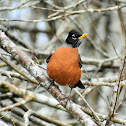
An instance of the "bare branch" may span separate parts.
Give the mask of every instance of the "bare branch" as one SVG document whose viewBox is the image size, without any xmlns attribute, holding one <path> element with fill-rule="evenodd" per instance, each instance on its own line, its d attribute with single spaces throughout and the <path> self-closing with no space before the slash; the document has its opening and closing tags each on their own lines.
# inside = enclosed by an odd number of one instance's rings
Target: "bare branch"
<svg viewBox="0 0 126 126">
<path fill-rule="evenodd" d="M 76 118 L 78 118 L 81 123 L 87 125 L 91 125 L 89 126 L 94 125 L 92 126 L 96 125 L 90 118 L 88 115 L 81 111 L 80 107 L 76 104 L 71 101 L 70 101 L 66 103 L 66 99 L 64 99 L 62 98 L 64 98 L 64 96 L 59 89 L 55 86 L 51 86 L 50 89 L 48 89 L 50 82 L 47 77 L 36 63 L 21 51 L 12 41 L 8 38 L 7 37 L 3 32 L 0 32 L 0 43 L 1 47 L 11 54 L 16 60 L 21 62 L 30 73 L 38 80 L 41 85 L 42 86 L 52 95 L 59 101 L 61 105 L 62 105 Z M 61 99 L 62 99 L 63 99 L 62 101 Z M 72 110 L 72 114 L 71 112 Z"/>
<path fill-rule="evenodd" d="M 31 4 L 29 6 L 24 6 L 26 4 L 32 1 L 31 0 L 25 0 L 15 7 L 2 7 L 0 8 L 0 11 L 12 11 L 17 9 L 22 9 L 22 8 L 25 8 L 31 6 Z M 33 4 L 32 5 L 35 5 L 41 2 L 40 1 L 33 2 Z M 23 7 L 24 6 L 24 7 Z"/>
</svg>

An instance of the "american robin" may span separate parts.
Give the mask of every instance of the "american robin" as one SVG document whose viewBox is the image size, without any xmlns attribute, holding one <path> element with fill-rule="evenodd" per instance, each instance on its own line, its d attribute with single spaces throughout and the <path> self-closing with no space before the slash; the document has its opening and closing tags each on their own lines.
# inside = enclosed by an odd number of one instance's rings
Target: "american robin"
<svg viewBox="0 0 126 126">
<path fill-rule="evenodd" d="M 78 87 L 82 89 L 84 89 L 85 88 L 81 81 L 80 82 L 81 73 L 81 69 L 82 65 L 81 62 L 81 58 L 78 52 L 78 48 L 82 41 L 80 40 L 88 35 L 87 33 L 83 34 L 81 34 L 81 32 L 75 30 L 71 30 L 69 33 L 65 43 L 54 52 L 55 53 L 50 54 L 46 61 L 48 63 L 47 66 L 47 73 L 50 79 L 57 82 L 58 84 L 62 86 L 66 86 L 66 85 L 71 87 L 71 91 L 72 89 L 73 88 Z"/>
</svg>

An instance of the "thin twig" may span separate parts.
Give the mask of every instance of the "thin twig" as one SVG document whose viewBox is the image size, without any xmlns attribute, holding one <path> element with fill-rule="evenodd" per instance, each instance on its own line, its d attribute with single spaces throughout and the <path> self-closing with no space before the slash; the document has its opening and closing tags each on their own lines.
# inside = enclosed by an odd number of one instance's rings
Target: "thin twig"
<svg viewBox="0 0 126 126">
<path fill-rule="evenodd" d="M 82 96 L 80 92 L 75 89 L 74 90 L 82 99 L 87 106 L 93 114 L 93 115 L 97 122 L 100 126 L 103 126 L 102 122 L 101 124 L 101 119 L 99 118 L 95 112 L 91 107 L 83 96 Z"/>
<path fill-rule="evenodd" d="M 27 6 L 23 6 L 29 2 L 31 2 L 31 0 L 24 0 L 23 2 L 19 3 L 20 4 L 14 7 L 2 7 L 1 6 L 0 11 L 12 11 L 17 9 L 21 9 L 35 5 L 39 4 L 40 2 L 41 1 L 36 1 Z"/>
<path fill-rule="evenodd" d="M 123 57 L 122 62 L 120 68 L 118 79 L 117 84 L 114 88 L 113 94 L 113 98 L 112 98 L 110 106 L 111 106 L 109 114 L 109 118 L 106 123 L 106 126 L 111 125 L 113 123 L 113 119 L 115 115 L 117 109 L 116 109 L 119 97 L 122 85 L 120 85 L 121 80 L 124 68 L 125 64 L 126 56 L 124 56 L 124 59 Z"/>
<path fill-rule="evenodd" d="M 29 80 L 31 80 L 33 82 L 34 80 L 34 83 L 38 84 L 38 83 L 35 79 L 35 78 L 31 76 L 28 72 L 25 72 L 25 71 L 21 69 L 16 65 L 11 62 L 1 54 L 0 55 L 0 59 L 10 66 L 12 69 L 19 73 L 23 76 Z"/>
<path fill-rule="evenodd" d="M 0 112 L 9 110 L 15 107 L 20 106 L 23 104 L 24 104 L 30 101 L 32 99 L 25 99 L 27 100 L 22 100 L 17 103 L 10 105 L 6 107 L 0 109 Z"/>
<path fill-rule="evenodd" d="M 99 9 L 89 9 L 85 10 L 73 11 L 64 11 L 67 12 L 63 15 L 61 15 L 49 18 L 50 19 L 36 20 L 28 20 L 14 19 L 6 19 L 0 18 L 0 21 L 8 22 L 12 21 L 21 22 L 34 22 L 32 23 L 43 22 L 54 21 L 55 20 L 64 18 L 71 15 L 82 14 L 83 13 L 90 12 L 94 13 L 92 12 L 96 12 L 100 13 L 98 12 L 108 11 L 117 10 L 118 8 L 116 5 L 115 7 L 111 7 L 106 9 L 99 10 L 101 9 L 97 10 Z M 125 7 L 126 6 L 123 6 L 119 8 Z"/>
</svg>

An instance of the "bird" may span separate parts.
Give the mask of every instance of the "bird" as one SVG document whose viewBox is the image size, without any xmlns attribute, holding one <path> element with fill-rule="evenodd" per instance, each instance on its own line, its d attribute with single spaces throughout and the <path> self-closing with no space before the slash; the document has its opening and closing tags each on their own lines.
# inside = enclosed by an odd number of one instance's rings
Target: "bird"
<svg viewBox="0 0 126 126">
<path fill-rule="evenodd" d="M 78 48 L 82 42 L 82 38 L 86 37 L 88 35 L 87 33 L 83 34 L 80 31 L 76 30 L 71 30 L 68 35 L 65 42 L 52 53 L 50 54 L 46 60 L 47 64 L 47 73 L 49 78 L 54 81 L 58 83 L 59 85 L 64 86 L 69 86 L 71 88 L 70 95 L 72 90 L 72 89 L 78 87 L 82 89 L 86 88 L 85 87 L 82 83 L 80 79 L 81 77 L 81 71 L 82 63 L 81 58 L 78 52 Z"/>
</svg>

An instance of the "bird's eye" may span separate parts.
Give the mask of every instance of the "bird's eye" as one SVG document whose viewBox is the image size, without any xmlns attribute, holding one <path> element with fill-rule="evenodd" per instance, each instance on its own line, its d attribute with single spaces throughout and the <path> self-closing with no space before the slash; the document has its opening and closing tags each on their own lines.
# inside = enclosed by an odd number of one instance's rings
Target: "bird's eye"
<svg viewBox="0 0 126 126">
<path fill-rule="evenodd" d="M 74 33 L 72 36 L 72 39 L 75 39 L 73 40 L 77 39 Z"/>
</svg>

